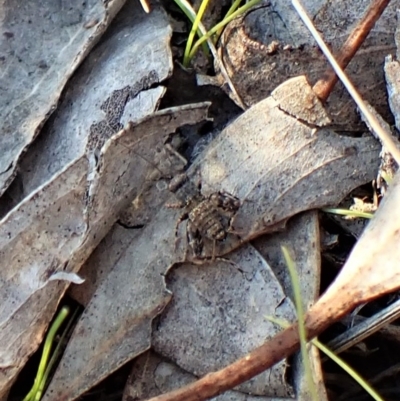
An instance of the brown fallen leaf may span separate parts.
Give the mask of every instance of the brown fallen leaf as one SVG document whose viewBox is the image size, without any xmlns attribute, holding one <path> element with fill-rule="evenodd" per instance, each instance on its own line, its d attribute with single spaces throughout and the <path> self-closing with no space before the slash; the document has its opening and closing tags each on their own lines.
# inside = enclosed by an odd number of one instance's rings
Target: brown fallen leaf
<svg viewBox="0 0 400 401">
<path fill-rule="evenodd" d="M 302 24 L 290 1 L 285 0 L 266 4 L 231 22 L 223 32 L 220 47 L 221 57 L 239 94 L 247 106 L 253 105 L 270 95 L 276 87 L 291 77 L 306 74 L 310 82 L 314 83 L 321 78 L 328 64 L 306 28 Z M 392 1 L 374 27 L 359 52 L 355 55 L 347 69 L 350 77 L 365 99 L 370 102 L 387 121 L 392 121 L 385 90 L 385 83 L 382 67 L 385 56 L 395 51 L 394 33 L 396 28 L 396 13 L 397 3 Z M 349 3 L 338 0 L 313 2 L 309 4 L 309 11 L 317 28 L 322 32 L 334 54 L 338 52 L 344 40 L 360 19 L 360 10 L 364 10 L 371 4 L 370 0 L 354 0 Z M 332 92 L 326 105 L 327 110 L 333 120 L 334 125 L 344 130 L 359 131 L 364 128 L 360 123 L 357 109 L 340 82 Z"/>
</svg>

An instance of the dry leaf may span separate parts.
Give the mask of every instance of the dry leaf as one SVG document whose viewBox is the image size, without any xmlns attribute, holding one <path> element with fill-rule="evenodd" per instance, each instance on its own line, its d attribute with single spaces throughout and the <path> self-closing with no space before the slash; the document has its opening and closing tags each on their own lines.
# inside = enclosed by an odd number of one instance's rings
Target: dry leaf
<svg viewBox="0 0 400 401">
<path fill-rule="evenodd" d="M 266 235 L 259 238 L 252 242 L 255 247 L 271 266 L 275 275 L 279 280 L 287 296 L 293 300 L 292 285 L 281 247 L 285 245 L 290 249 L 293 256 L 297 273 L 300 278 L 301 296 L 304 310 L 308 310 L 316 301 L 320 293 L 320 261 L 321 255 L 318 211 L 309 211 L 298 215 L 289 220 L 286 229 L 282 232 Z M 295 388 L 295 392 L 298 401 L 304 400 L 309 401 L 309 383 L 305 374 L 301 353 L 296 353 L 293 357 L 292 363 L 293 381 Z M 309 354 L 313 377 L 316 384 L 319 397 L 319 401 L 328 400 L 327 396 L 322 371 L 319 352 L 314 346 L 310 346 Z"/>
<path fill-rule="evenodd" d="M 85 213 L 85 196 L 88 164 L 86 158 L 82 157 L 62 172 L 50 182 L 29 197 L 0 222 L 0 249 L 2 264 L 0 275 L 0 368 L 2 372 L 0 379 L 0 399 L 5 399 L 12 382 L 29 357 L 37 348 L 41 342 L 43 334 L 56 309 L 60 297 L 70 282 L 49 281 L 50 277 L 57 272 L 71 269 L 68 262 L 74 252 L 81 246 L 88 227 Z"/>
<path fill-rule="evenodd" d="M 22 6 L 19 1 L 2 2 L 2 20 L 1 51 L 2 72 L 1 83 L 2 91 L 1 102 L 0 183 L 0 194 L 2 194 L 14 177 L 19 158 L 38 133 L 44 123 L 55 109 L 62 90 L 69 78 L 99 39 L 123 4 L 125 0 L 115 0 L 106 2 L 95 0 L 87 2 L 74 2 L 67 7 L 62 2 L 29 1 Z M 90 21 L 96 21 L 90 28 L 86 25 Z"/>
<path fill-rule="evenodd" d="M 134 363 L 124 394 L 123 401 L 129 401 L 133 399 L 138 399 L 143 400 L 153 396 L 157 395 L 161 392 L 166 392 L 189 383 L 196 379 L 194 376 L 162 358 L 152 351 L 149 351 L 140 356 Z M 253 396 L 242 393 L 238 391 L 229 391 L 213 399 L 216 401 L 288 401 L 293 399 L 284 398 Z"/>
<path fill-rule="evenodd" d="M 50 276 L 59 271 L 70 273 L 76 272 L 114 223 L 119 213 L 140 190 L 149 175 L 157 167 L 150 163 L 156 155 L 156 149 L 170 132 L 174 132 L 180 125 L 196 123 L 206 118 L 208 104 L 178 107 L 157 113 L 127 127 L 107 141 L 100 153 L 98 166 L 89 167 L 87 157 L 82 157 L 73 163 L 17 206 L 0 222 L 1 236 L 0 250 L 3 267 L 0 273 L 0 294 L 1 306 L 0 323 L 1 331 L 0 365 L 5 373 L 1 377 L 0 387 L 4 396 L 13 380 L 29 356 L 38 347 L 44 331 L 67 285 L 53 281 L 47 283 Z M 15 333 L 21 333 L 16 342 Z"/>
<path fill-rule="evenodd" d="M 85 153 L 87 145 L 99 149 L 106 140 L 119 131 L 130 121 L 136 121 L 156 110 L 160 99 L 165 90 L 162 86 L 155 87 L 170 75 L 172 70 L 172 57 L 169 43 L 171 35 L 171 29 L 165 12 L 160 8 L 154 8 L 151 14 L 143 18 L 144 13 L 138 0 L 127 3 L 113 22 L 106 34 L 87 58 L 68 84 L 57 110 L 45 126 L 40 135 L 21 162 L 16 182 L 10 194 L 16 204 L 65 166 Z"/>
<path fill-rule="evenodd" d="M 266 337 L 271 337 L 281 329 L 266 319 L 270 316 L 292 322 L 296 318 L 293 306 L 286 296 L 268 264 L 252 246 L 246 245 L 230 255 L 228 260 L 214 261 L 211 265 L 200 266 L 184 264 L 173 270 L 167 278 L 168 289 L 172 291 L 174 296 L 153 332 L 152 345 L 154 350 L 188 372 L 201 377 L 208 372 L 220 369 L 263 343 Z M 250 382 L 245 383 L 237 389 L 248 394 L 256 395 L 288 397 L 293 395 L 293 390 L 285 380 L 287 364 L 284 360 L 272 369 L 259 375 Z"/>
<path fill-rule="evenodd" d="M 105 281 L 101 282 L 94 296 L 84 312 L 76 327 L 59 366 L 43 400 L 73 400 L 127 361 L 141 354 L 151 347 L 152 320 L 164 310 L 172 295 L 166 288 L 164 278 L 167 268 L 175 262 L 174 239 L 175 223 L 181 213 L 180 210 L 162 208 L 153 220 L 139 236 L 133 238 L 130 244 L 121 249 L 119 258 Z"/>
<path fill-rule="evenodd" d="M 400 89 L 398 84 L 400 77 L 400 68 L 399 61 L 393 59 L 393 56 L 388 56 L 385 61 L 385 74 L 387 85 L 388 97 L 391 110 L 395 119 L 397 130 L 400 126 L 400 114 L 399 91 Z"/>
<path fill-rule="evenodd" d="M 232 21 L 225 29 L 221 43 L 221 56 L 239 94 L 248 106 L 253 105 L 269 95 L 279 84 L 292 77 L 306 73 L 311 83 L 315 83 L 325 71 L 328 64 L 311 35 L 300 20 L 290 0 L 268 2 L 262 7 L 252 10 L 245 17 Z M 370 102 L 388 122 L 392 119 L 388 106 L 382 69 L 384 57 L 395 49 L 394 34 L 397 25 L 396 16 L 397 2 L 391 2 L 366 39 L 361 49 L 353 58 L 347 69 L 352 81 L 365 99 Z M 359 0 L 348 3 L 341 0 L 307 2 L 307 9 L 316 26 L 323 34 L 334 53 L 338 51 L 344 40 L 359 20 L 361 10 L 366 10 L 371 0 Z M 335 124 L 344 130 L 358 131 L 362 128 L 356 106 L 339 82 L 330 96 L 326 106 Z"/>
<path fill-rule="evenodd" d="M 241 200 L 241 205 L 231 222 L 232 235 L 228 236 L 229 240 L 219 244 L 218 254 L 225 253 L 224 248 L 231 249 L 233 245 L 252 238 L 264 232 L 270 232 L 282 227 L 288 218 L 301 211 L 336 204 L 353 189 L 374 179 L 379 163 L 379 144 L 371 137 L 353 138 L 339 135 L 327 129 L 316 129 L 301 122 L 282 111 L 276 99 L 269 97 L 252 107 L 225 129 L 223 134 L 216 138 L 200 160 L 191 167 L 189 174 L 193 181 L 201 182 L 201 193 L 205 198 L 216 191 L 225 191 Z M 298 93 L 298 86 L 304 86 L 303 92 L 307 93 L 307 84 L 303 76 L 286 81 L 282 86 L 287 86 L 285 98 L 293 85 Z M 208 243 L 208 257 L 213 244 Z"/>
</svg>

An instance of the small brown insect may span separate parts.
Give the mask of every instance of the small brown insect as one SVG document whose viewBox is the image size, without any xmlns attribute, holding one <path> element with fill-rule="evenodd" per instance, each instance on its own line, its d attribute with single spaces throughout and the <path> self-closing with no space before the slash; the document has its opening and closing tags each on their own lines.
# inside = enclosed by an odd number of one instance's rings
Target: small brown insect
<svg viewBox="0 0 400 401">
<path fill-rule="evenodd" d="M 215 259 L 215 246 L 217 241 L 225 240 L 228 232 L 231 219 L 238 210 L 240 206 L 240 201 L 235 197 L 225 192 L 217 192 L 212 194 L 207 198 L 203 200 L 189 212 L 185 212 L 178 220 L 176 228 L 176 234 L 177 236 L 179 226 L 183 221 L 187 220 L 186 231 L 188 246 L 192 249 L 193 253 L 194 259 L 204 259 L 203 253 L 204 241 L 206 239 L 213 241 L 213 247 L 212 258 Z"/>
</svg>

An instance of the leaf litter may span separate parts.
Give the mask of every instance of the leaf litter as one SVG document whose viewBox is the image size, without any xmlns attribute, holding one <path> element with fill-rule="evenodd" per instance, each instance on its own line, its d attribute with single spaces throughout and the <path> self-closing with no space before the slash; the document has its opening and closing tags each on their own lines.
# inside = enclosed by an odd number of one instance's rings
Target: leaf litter
<svg viewBox="0 0 400 401">
<path fill-rule="evenodd" d="M 246 241 L 254 235 L 254 236 L 259 234 L 256 233 L 260 233 L 269 230 L 269 219 L 266 224 L 264 221 L 263 225 L 264 227 L 262 228 L 256 225 L 255 227 L 250 225 L 252 224 L 251 223 L 239 234 L 244 236 L 243 237 L 239 239 L 243 242 Z M 229 247 L 234 248 L 239 245 L 238 244 L 230 238 L 229 241 L 225 241 L 229 244 L 226 248 L 219 251 L 217 252 L 222 254 L 229 251 Z M 171 216 L 173 215 L 175 219 L 180 216 L 179 215 L 180 211 L 170 211 Z M 174 236 L 170 229 L 169 232 L 167 236 L 170 240 L 171 243 Z M 195 171 L 192 176 L 190 180 L 196 180 L 196 178 L 192 178 L 198 176 L 198 171 Z M 183 260 L 184 258 L 183 253 L 178 254 L 177 260 Z M 279 215 L 276 219 L 277 222 L 280 223 L 286 219 L 284 217 L 283 220 L 280 220 L 280 216 Z M 204 175 L 200 174 L 202 185 L 204 181 L 205 181 L 207 185 L 207 180 L 203 180 L 203 176 Z M 203 189 L 202 187 L 203 196 L 209 196 L 207 195 L 207 191 L 206 189 L 203 193 Z M 159 220 L 158 222 L 160 226 L 160 224 L 164 224 L 162 219 L 157 219 Z M 315 127 L 310 127 L 309 133 L 313 131 Z M 159 308 L 163 308 L 163 303 L 159 303 Z M 207 253 L 203 256 L 208 257 L 209 257 L 211 253 Z M 370 152 L 374 153 L 373 145 L 370 150 Z M 187 246 L 187 245 L 184 240 L 180 242 L 183 242 L 184 247 Z M 346 144 L 344 148 L 345 150 L 350 149 L 345 147 L 349 144 Z M 218 178 L 215 183 L 216 187 L 218 183 Z M 211 159 L 216 156 L 213 155 L 209 157 Z M 346 184 L 350 186 L 354 184 L 350 183 Z M 208 184 L 210 189 L 213 185 Z M 254 191 L 253 187 L 250 192 Z M 171 223 L 171 219 L 169 219 L 169 223 Z M 277 227 L 276 226 L 272 229 L 276 229 Z M 284 175 L 286 173 L 285 169 L 284 171 Z M 247 201 L 247 194 L 245 198 Z M 172 261 L 168 261 L 172 263 L 174 262 Z M 363 151 L 367 152 L 365 149 Z M 268 161 L 268 155 L 267 157 L 266 161 L 267 159 Z M 350 147 L 351 150 L 353 148 L 351 147 Z M 256 218 L 253 220 L 256 221 Z M 359 147 L 362 148 L 362 146 Z M 368 146 L 365 147 L 368 148 Z M 174 226 L 174 224 L 171 225 Z M 150 318 L 149 321 L 151 321 Z M 361 140 L 360 143 L 362 142 Z M 357 150 L 358 152 L 358 147 Z M 340 155 L 339 158 L 340 160 Z M 312 185 L 311 188 L 313 187 Z M 260 212 L 261 214 L 261 209 Z M 238 231 L 237 229 L 236 232 Z M 176 224 L 176 220 L 175 221 Z"/>
<path fill-rule="evenodd" d="M 130 123 L 126 128 L 109 139 L 103 147 L 99 155 L 98 165 L 91 168 L 86 157 L 82 156 L 23 201 L 0 222 L 2 233 L 0 250 L 5 268 L 1 272 L 1 318 L 0 322 L 2 343 L 8 346 L 1 349 L 0 356 L 1 366 L 7 374 L 2 375 L 1 390 L 6 391 L 30 354 L 35 350 L 52 315 L 69 283 L 49 281 L 51 275 L 60 271 L 70 273 L 77 272 L 83 263 L 118 218 L 119 211 L 123 210 L 140 190 L 147 177 L 155 168 L 150 154 L 169 132 L 174 132 L 180 125 L 194 123 L 204 120 L 208 104 L 184 106 L 156 113 L 136 123 Z M 14 342 L 16 332 L 23 333 L 27 340 L 22 342 Z M 112 182 L 113 192 L 109 193 L 108 179 Z M 23 252 L 28 246 L 31 252 Z M 61 214 L 64 208 L 69 211 Z"/>
<path fill-rule="evenodd" d="M 86 152 L 88 147 L 100 149 L 104 142 L 119 131 L 130 121 L 135 121 L 155 111 L 166 89 L 160 83 L 170 76 L 172 69 L 172 61 L 169 43 L 171 32 L 166 14 L 159 7 L 144 19 L 138 2 L 128 2 L 124 7 L 99 43 L 88 56 L 77 72 L 71 79 L 64 92 L 56 112 L 45 125 L 39 137 L 21 161 L 15 185 L 8 192 L 15 205 L 49 179 L 61 169 Z"/>
<path fill-rule="evenodd" d="M 379 163 L 379 144 L 371 137 L 352 138 L 339 135 L 327 129 L 318 130 L 316 126 L 309 126 L 280 109 L 276 99 L 270 97 L 249 109 L 223 131 L 187 171 L 189 179 L 180 190 L 185 193 L 198 189 L 197 182 L 201 182 L 201 194 L 204 198 L 217 191 L 226 191 L 238 197 L 242 203 L 237 214 L 244 223 L 239 234 L 229 233 L 227 239 L 216 245 L 206 239 L 203 258 L 211 258 L 214 250 L 217 256 L 223 256 L 258 235 L 283 227 L 288 218 L 301 211 L 335 204 L 354 188 L 372 180 L 375 176 Z M 151 345 L 151 322 L 166 306 L 171 296 L 165 285 L 163 277 L 174 264 L 194 259 L 188 247 L 184 224 L 179 225 L 178 242 L 176 246 L 176 225 L 182 210 L 164 207 L 155 212 L 153 219 L 121 254 L 108 277 L 99 286 L 94 297 L 86 309 L 67 348 L 65 355 L 44 400 L 52 398 L 72 400 L 128 360 L 146 351 Z M 303 77 L 283 85 L 300 84 L 309 86 Z M 81 375 L 75 375 L 71 385 L 65 386 L 72 373 L 78 371 Z M 166 198 L 166 203 L 176 203 L 176 195 Z M 106 361 L 102 356 L 105 351 L 109 356 Z M 286 201 L 280 206 L 280 197 Z M 99 344 L 94 348 L 90 347 L 93 343 Z M 309 94 L 306 86 L 303 92 Z"/>
<path fill-rule="evenodd" d="M 228 25 L 223 34 L 221 45 L 221 56 L 234 84 L 246 105 L 250 106 L 269 96 L 274 89 L 286 80 L 294 76 L 306 74 L 311 83 L 315 83 L 325 73 L 328 63 L 295 11 L 290 0 L 267 2 Z M 385 57 L 396 50 L 395 40 L 397 3 L 392 1 L 388 6 L 369 34 L 360 50 L 356 53 L 346 70 L 363 97 L 374 106 L 387 122 L 391 122 L 393 118 L 388 107 L 384 75 L 382 69 Z M 366 10 L 371 2 L 367 0 L 359 0 L 348 3 L 340 0 L 326 1 L 307 1 L 307 11 L 313 16 L 313 20 L 334 53 L 338 53 L 344 40 L 360 19 L 360 10 Z M 357 107 L 339 82 L 330 95 L 326 107 L 335 126 L 344 131 L 361 131 L 365 129 L 360 122 Z"/>
<path fill-rule="evenodd" d="M 304 307 L 311 305 L 318 295 L 319 273 L 309 266 L 316 266 L 320 257 L 320 250 L 318 244 L 318 215 L 317 211 L 311 211 L 291 219 L 286 230 L 280 233 L 259 238 L 254 244 L 271 264 L 273 270 L 287 294 L 291 294 L 291 283 L 286 281 L 286 267 L 280 251 L 280 244 L 290 243 L 296 256 L 296 265 L 299 275 L 308 278 L 301 281 Z M 197 311 L 194 300 L 199 297 L 203 298 L 200 302 L 201 306 L 200 312 L 211 313 L 216 309 L 216 316 L 220 317 L 224 310 L 233 313 L 236 304 L 241 308 L 249 305 L 242 301 L 261 294 L 253 287 L 251 292 L 238 297 L 233 293 L 225 299 L 221 299 L 222 305 L 228 303 L 228 308 L 217 308 L 221 303 L 211 303 L 207 306 L 206 299 L 220 297 L 219 290 L 225 291 L 231 280 L 225 273 L 219 274 L 215 267 L 206 265 L 199 267 L 187 265 L 183 265 L 172 272 L 172 276 L 168 280 L 168 285 L 176 288 L 174 292 L 175 296 L 167 309 L 167 316 L 170 309 L 175 310 L 175 298 L 179 298 L 176 302 L 179 306 L 182 299 L 179 293 L 180 288 L 184 288 L 184 294 L 194 292 L 194 297 L 181 306 L 189 310 L 183 313 L 196 327 L 201 326 L 195 321 L 198 315 L 200 320 L 205 320 Z M 134 361 L 132 371 L 125 388 L 123 400 L 128 400 L 132 397 L 144 399 L 164 393 L 193 381 L 195 376 L 171 363 L 175 358 L 169 354 L 167 360 L 154 352 L 148 351 Z M 301 358 L 297 357 L 293 360 L 297 400 L 308 396 L 307 383 L 302 376 L 302 365 Z M 203 324 L 199 335 L 204 343 L 238 337 L 237 333 L 232 336 L 221 335 L 213 327 L 214 325 Z M 250 400 L 261 399 L 245 393 L 236 391 L 227 391 L 214 399 L 219 400 L 233 399 L 238 400 Z M 173 337 L 160 337 L 160 341 L 170 340 L 172 344 L 182 342 L 186 352 L 193 347 L 199 347 L 194 341 L 188 346 L 186 336 L 177 338 Z M 321 372 L 318 366 L 313 366 L 314 372 L 314 377 L 318 378 L 320 400 L 327 399 L 324 390 Z M 171 330 L 189 330 L 180 324 L 174 324 L 165 316 L 161 317 L 161 331 L 164 320 L 171 326 Z M 246 274 L 228 263 L 220 262 L 224 269 L 234 269 L 234 276 Z M 204 291 L 197 291 L 203 287 L 204 276 L 210 276 L 205 285 L 209 289 L 207 298 L 203 296 Z M 235 324 L 234 320 L 246 317 L 247 313 L 235 314 L 235 319 L 227 319 L 227 325 Z M 279 381 L 272 381 L 269 375 L 269 386 L 278 384 L 282 386 L 279 391 L 286 386 Z M 268 291 L 263 302 L 272 302 L 271 295 Z M 251 275 L 246 275 L 245 283 L 252 286 Z M 224 277 L 223 282 L 219 280 L 213 285 L 211 280 L 215 277 Z M 214 358 L 208 347 L 205 351 L 210 359 Z M 244 263 L 242 266 L 253 269 L 253 264 Z M 179 281 L 180 276 L 184 276 L 184 287 Z M 236 285 L 234 290 L 242 292 L 240 285 Z M 247 245 L 245 253 L 251 252 L 251 246 Z M 275 286 L 273 276 L 268 286 Z M 198 356 L 196 363 L 199 364 L 204 359 Z M 271 401 L 283 398 L 267 397 Z M 238 251 L 235 256 L 240 256 L 242 252 Z M 311 239 L 317 240 L 315 244 Z M 259 314 L 265 314 L 258 310 Z"/>
<path fill-rule="evenodd" d="M 306 318 L 307 335 L 311 338 L 321 333 L 323 329 L 349 312 L 355 307 L 360 304 L 397 289 L 399 285 L 396 251 L 392 245 L 398 242 L 398 219 L 393 213 L 397 208 L 392 209 L 398 202 L 399 189 L 398 182 L 399 177 L 396 176 L 375 217 L 368 226 L 365 232 L 353 250 L 347 262 L 334 282 L 316 304 L 309 311 Z M 159 397 L 152 398 L 152 400 L 186 400 L 193 399 L 192 394 L 196 394 L 196 400 L 206 399 L 234 386 L 251 377 L 293 352 L 298 346 L 298 337 L 297 324 L 285 330 L 247 356 L 222 370 L 208 375 L 194 384 Z M 312 25 L 311 20 L 306 16 L 299 3 L 295 1 L 296 9 L 301 10 L 303 19 L 308 24 Z M 383 223 L 385 231 L 381 232 Z M 319 35 L 315 29 L 315 35 Z M 387 268 L 381 268 L 387 264 Z"/>
</svg>

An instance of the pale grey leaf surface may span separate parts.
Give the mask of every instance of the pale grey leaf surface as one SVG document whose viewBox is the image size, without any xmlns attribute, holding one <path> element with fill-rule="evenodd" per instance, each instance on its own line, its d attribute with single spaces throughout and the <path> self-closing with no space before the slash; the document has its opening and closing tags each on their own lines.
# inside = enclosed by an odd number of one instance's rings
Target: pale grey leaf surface
<svg viewBox="0 0 400 401">
<path fill-rule="evenodd" d="M 80 269 L 79 273 L 86 281 L 80 285 L 72 285 L 68 290 L 68 294 L 75 300 L 85 307 L 87 306 L 100 283 L 105 279 L 126 249 L 136 236 L 140 235 L 141 229 L 126 229 L 116 222 L 113 226 Z"/>
<path fill-rule="evenodd" d="M 68 167 L 50 182 L 42 187 L 23 202 L 0 222 L 0 250 L 2 265 L 0 272 L 0 366 L 2 373 L 0 377 L 0 399 L 4 399 L 13 381 L 31 353 L 39 346 L 44 331 L 55 310 L 59 298 L 69 283 L 54 281 L 48 283 L 50 276 L 56 272 L 70 269 L 68 262 L 74 251 L 82 245 L 88 227 L 85 213 L 85 195 L 88 164 L 86 158 L 81 158 Z"/>
<path fill-rule="evenodd" d="M 104 36 L 77 71 L 69 83 L 56 112 L 44 127 L 40 135 L 22 161 L 18 176 L 18 187 L 12 188 L 14 202 L 18 202 L 70 162 L 84 154 L 88 141 L 100 148 L 103 142 L 121 129 L 129 121 L 135 121 L 153 112 L 157 107 L 164 90 L 162 87 L 151 88 L 166 79 L 172 71 L 172 59 L 169 43 L 171 31 L 166 14 L 160 7 L 154 9 L 148 16 L 141 8 L 139 1 L 129 1 L 117 16 Z"/>
<path fill-rule="evenodd" d="M 1 5 L 2 10 L 0 48 L 2 71 L 0 82 L 1 103 L 0 112 L 1 130 L 0 143 L 0 194 L 4 191 L 13 179 L 19 158 L 35 137 L 48 117 L 55 109 L 62 90 L 69 78 L 107 28 L 115 15 L 124 4 L 124 0 L 115 0 L 105 3 L 100 0 L 90 0 L 85 2 L 73 1 L 66 3 L 42 0 L 23 2 L 2 0 Z M 87 23 L 91 21 L 96 22 L 89 28 Z"/>
<path fill-rule="evenodd" d="M 286 296 L 268 264 L 252 246 L 246 245 L 228 256 L 229 260 L 214 261 L 208 265 L 199 266 L 187 264 L 181 265 L 172 271 L 168 277 L 168 288 L 173 292 L 174 296 L 153 333 L 152 344 L 156 352 L 168 358 L 186 371 L 198 376 L 202 376 L 209 372 L 218 370 L 246 354 L 280 331 L 280 327 L 267 320 L 268 316 L 291 322 L 295 320 L 295 312 L 292 304 Z M 285 360 L 238 387 L 239 391 L 254 395 L 287 397 L 294 394 L 292 388 L 285 380 L 287 365 Z"/>
<path fill-rule="evenodd" d="M 181 211 L 173 209 L 162 209 L 154 218 L 153 222 L 146 228 L 146 235 L 133 236 L 129 244 L 125 243 L 114 267 L 105 280 L 101 282 L 76 327 L 59 366 L 43 400 L 73 400 L 127 361 L 141 354 L 151 347 L 152 320 L 160 314 L 171 298 L 171 293 L 165 288 L 164 275 L 168 267 L 175 263 L 174 227 Z"/>
</svg>

